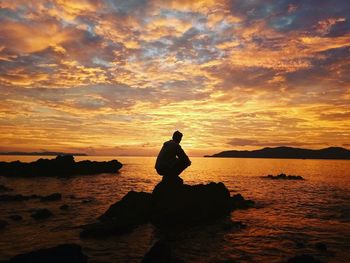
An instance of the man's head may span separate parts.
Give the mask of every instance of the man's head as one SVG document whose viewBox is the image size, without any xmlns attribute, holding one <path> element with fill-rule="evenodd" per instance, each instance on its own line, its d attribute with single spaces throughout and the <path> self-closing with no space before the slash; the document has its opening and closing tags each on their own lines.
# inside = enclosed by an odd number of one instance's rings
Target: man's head
<svg viewBox="0 0 350 263">
<path fill-rule="evenodd" d="M 183 135 L 181 132 L 177 131 L 176 130 L 173 134 L 172 138 L 175 142 L 180 143 Z"/>
</svg>

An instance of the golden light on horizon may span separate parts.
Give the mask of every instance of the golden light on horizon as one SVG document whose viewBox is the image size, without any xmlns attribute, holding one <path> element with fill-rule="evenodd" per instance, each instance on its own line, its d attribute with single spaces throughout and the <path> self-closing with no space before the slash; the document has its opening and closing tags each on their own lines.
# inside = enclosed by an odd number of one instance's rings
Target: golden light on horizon
<svg viewBox="0 0 350 263">
<path fill-rule="evenodd" d="M 295 5 L 290 1 L 275 3 L 260 3 L 252 1 L 101 1 L 18 1 L 0 2 L 0 129 L 1 151 L 79 151 L 91 154 L 135 154 L 154 155 L 176 129 L 184 132 L 183 147 L 194 155 L 210 154 L 226 149 L 252 149 L 278 145 L 312 148 L 335 146 L 350 147 L 350 18 L 346 8 L 346 0 L 322 5 L 323 12 L 316 11 L 307 3 Z"/>
</svg>

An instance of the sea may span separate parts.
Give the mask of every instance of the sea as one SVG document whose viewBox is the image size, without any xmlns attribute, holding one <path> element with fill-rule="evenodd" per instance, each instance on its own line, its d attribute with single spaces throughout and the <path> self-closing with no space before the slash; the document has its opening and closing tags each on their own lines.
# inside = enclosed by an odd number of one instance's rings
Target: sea
<svg viewBox="0 0 350 263">
<path fill-rule="evenodd" d="M 186 169 L 181 176 L 186 184 L 203 184 L 211 182 L 223 182 L 233 195 L 238 193 L 256 202 L 255 207 L 247 210 L 235 210 L 224 220 L 241 221 L 247 227 L 237 228 L 225 227 L 225 223 L 219 221 L 176 231 L 168 236 L 173 255 L 187 262 L 285 262 L 294 255 L 309 254 L 324 262 L 343 263 L 350 263 L 350 160 L 260 159 L 238 158 L 211 158 L 193 157 L 191 166 Z M 0 177 L 0 184 L 14 189 L 10 194 L 33 195 L 31 194 L 46 195 L 57 192 L 62 194 L 62 201 L 42 202 L 35 200 L 16 202 L 0 202 L 0 218 L 10 223 L 0 232 L 0 260 L 8 259 L 17 254 L 65 243 L 76 243 L 81 245 L 90 262 L 100 263 L 111 262 L 140 262 L 144 255 L 163 234 L 151 224 L 141 225 L 129 233 L 110 237 L 81 239 L 79 235 L 82 225 L 92 223 L 112 205 L 130 191 L 140 191 L 151 192 L 161 178 L 154 170 L 155 157 L 95 156 L 78 156 L 75 160 L 87 160 L 104 161 L 116 159 L 124 164 L 119 173 L 68 177 L 8 178 Z M 30 217 L 31 211 L 38 208 L 48 208 L 54 215 L 46 220 L 37 221 Z M 19 160 L 27 162 L 42 158 L 55 158 L 51 156 L 0 156 L 0 161 L 10 161 Z M 306 180 L 270 180 L 262 177 L 271 174 L 276 175 L 282 173 L 301 176 Z M 8 218 L 12 215 L 21 215 L 24 219 L 16 222 Z M 62 211 L 59 207 L 66 203 L 70 209 Z"/>
</svg>

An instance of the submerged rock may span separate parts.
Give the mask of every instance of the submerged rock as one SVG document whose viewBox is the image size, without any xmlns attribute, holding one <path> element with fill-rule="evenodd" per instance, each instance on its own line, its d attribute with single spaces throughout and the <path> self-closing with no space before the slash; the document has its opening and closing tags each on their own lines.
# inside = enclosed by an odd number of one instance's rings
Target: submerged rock
<svg viewBox="0 0 350 263">
<path fill-rule="evenodd" d="M 31 252 L 18 255 L 5 262 L 8 263 L 26 263 L 30 262 L 41 263 L 63 263 L 61 262 L 68 263 L 87 263 L 87 256 L 82 253 L 81 245 L 73 244 L 63 244 L 55 247 L 37 250 Z"/>
<path fill-rule="evenodd" d="M 57 201 L 62 199 L 62 195 L 59 193 L 54 193 L 47 196 L 44 196 L 40 197 L 40 201 Z"/>
<path fill-rule="evenodd" d="M 40 201 L 54 201 L 61 200 L 62 196 L 60 193 L 55 193 L 45 196 L 36 195 L 36 194 L 26 196 L 26 195 L 19 194 L 11 195 L 8 194 L 0 195 L 0 201 L 25 201 L 33 199 L 40 199 Z"/>
<path fill-rule="evenodd" d="M 41 208 L 43 209 L 38 209 L 34 211 L 31 215 L 31 217 L 37 220 L 44 219 L 45 219 L 52 216 L 54 214 L 51 211 L 45 208 Z"/>
<path fill-rule="evenodd" d="M 14 221 L 20 221 L 24 218 L 20 215 L 14 214 L 15 215 L 11 215 L 7 217 Z"/>
<path fill-rule="evenodd" d="M 107 162 L 85 161 L 75 162 L 73 155 L 59 155 L 54 159 L 40 159 L 36 161 L 29 163 L 23 163 L 19 161 L 9 162 L 0 162 L 0 176 L 59 176 L 84 175 L 92 174 L 109 173 L 117 173 L 122 166 L 122 164 L 116 160 L 112 160 Z"/>
<path fill-rule="evenodd" d="M 8 222 L 4 220 L 1 220 L 0 218 L 0 230 L 5 228 L 8 224 Z"/>
<path fill-rule="evenodd" d="M 286 261 L 288 262 L 286 263 L 322 263 L 321 261 L 315 258 L 311 255 L 305 254 L 301 255 L 295 256 Z"/>
<path fill-rule="evenodd" d="M 69 205 L 65 204 L 64 204 L 60 206 L 59 209 L 64 210 L 68 210 L 70 208 Z"/>
<path fill-rule="evenodd" d="M 104 214 L 99 217 L 99 222 L 83 226 L 82 237 L 93 236 L 100 236 L 124 233 L 131 230 L 138 225 L 149 222 L 160 228 L 170 228 L 174 226 L 190 225 L 194 225 L 211 221 L 229 214 L 232 210 L 245 208 L 253 206 L 253 202 L 249 200 L 245 200 L 241 195 L 231 197 L 229 192 L 223 183 L 210 183 L 206 185 L 201 184 L 192 186 L 184 184 L 180 178 L 177 180 L 168 181 L 163 179 L 154 189 L 152 193 L 138 192 L 131 191 L 120 200 L 111 206 Z"/>
<path fill-rule="evenodd" d="M 0 185 L 0 192 L 14 191 L 13 190 L 13 189 L 8 187 L 4 185 Z"/>
<path fill-rule="evenodd" d="M 320 251 L 322 252 L 326 252 L 328 249 L 327 245 L 326 244 L 321 242 L 317 242 L 315 245 L 315 248 Z"/>
<path fill-rule="evenodd" d="M 280 174 L 275 176 L 271 175 L 264 176 L 263 178 L 266 178 L 276 180 L 276 179 L 279 180 L 303 180 L 305 179 L 301 176 L 295 175 L 287 175 L 283 173 Z"/>
<path fill-rule="evenodd" d="M 4 195 L 0 195 L 0 201 L 24 201 L 32 199 L 37 199 L 41 197 L 37 195 L 32 195 L 26 196 L 21 194 L 11 195 L 6 194 Z"/>
</svg>

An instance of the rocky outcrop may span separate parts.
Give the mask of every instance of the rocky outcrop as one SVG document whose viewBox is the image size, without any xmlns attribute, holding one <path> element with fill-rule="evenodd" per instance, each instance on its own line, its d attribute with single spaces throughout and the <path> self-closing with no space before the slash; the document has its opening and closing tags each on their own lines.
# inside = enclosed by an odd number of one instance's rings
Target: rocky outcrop
<svg viewBox="0 0 350 263">
<path fill-rule="evenodd" d="M 100 217 L 98 222 L 93 224 L 83 226 L 82 237 L 93 236 L 93 237 L 124 233 L 131 230 L 138 225 L 149 222 L 162 229 L 185 225 L 194 225 L 208 222 L 229 214 L 232 210 L 246 208 L 253 206 L 253 202 L 249 200 L 245 200 L 241 195 L 231 197 L 229 192 L 223 183 L 210 183 L 206 185 L 196 185 L 192 186 L 183 184 L 181 179 L 169 181 L 164 179 L 154 189 L 152 193 L 138 192 L 131 191 L 118 202 L 114 204 Z"/>
<path fill-rule="evenodd" d="M 87 175 L 105 173 L 117 173 L 122 166 L 122 164 L 116 160 L 106 161 L 108 162 L 85 161 L 75 162 L 73 155 L 59 155 L 54 159 L 40 159 L 36 161 L 29 163 L 23 163 L 19 161 L 11 162 L 0 162 L 0 176 L 57 176 L 62 177 L 76 175 Z"/>
<path fill-rule="evenodd" d="M 283 173 L 280 174 L 275 176 L 273 175 L 269 175 L 262 177 L 265 178 L 275 180 L 303 180 L 305 179 L 301 176 L 295 175 L 287 175 Z"/>
<path fill-rule="evenodd" d="M 15 256 L 9 260 L 3 262 L 10 263 L 26 263 L 30 262 L 41 263 L 63 263 L 61 262 L 68 263 L 87 263 L 87 256 L 83 254 L 80 246 L 76 244 L 63 244 L 55 247 L 42 249 L 22 254 Z"/>
</svg>

